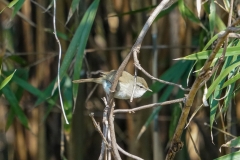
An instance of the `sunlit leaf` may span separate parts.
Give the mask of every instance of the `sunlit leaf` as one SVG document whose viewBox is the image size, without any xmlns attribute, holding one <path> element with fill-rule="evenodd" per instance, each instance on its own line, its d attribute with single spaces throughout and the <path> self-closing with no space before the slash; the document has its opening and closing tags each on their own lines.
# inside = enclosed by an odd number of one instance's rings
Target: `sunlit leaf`
<svg viewBox="0 0 240 160">
<path fill-rule="evenodd" d="M 226 25 L 224 24 L 223 19 L 221 19 L 217 14 L 216 16 L 215 22 L 216 24 L 216 28 L 220 31 L 222 31 L 226 29 Z"/>
<path fill-rule="evenodd" d="M 80 1 L 81 0 L 72 0 L 71 7 L 69 11 L 68 16 L 66 23 L 67 24 L 76 10 L 78 8 Z"/>
<path fill-rule="evenodd" d="M 228 67 L 215 79 L 211 85 L 208 90 L 207 97 L 208 98 L 213 92 L 216 88 L 218 84 L 219 84 L 221 80 L 225 78 L 232 70 L 240 65 L 240 61 L 238 62 L 237 62 Z"/>
<path fill-rule="evenodd" d="M 19 10 L 20 10 L 22 6 L 25 1 L 26 0 L 18 0 L 16 4 L 14 5 L 14 9 L 12 14 L 12 18 L 15 17 L 15 16 Z"/>
<path fill-rule="evenodd" d="M 8 6 L 10 8 L 11 8 L 20 0 L 14 0 L 10 2 Z"/>
<path fill-rule="evenodd" d="M 19 0 L 14 0 L 10 2 L 7 6 L 7 7 L 4 7 L 0 12 L 0 14 L 8 7 L 8 8 L 12 8 Z"/>
<path fill-rule="evenodd" d="M 3 81 L 0 85 L 0 90 L 9 83 L 9 82 L 12 78 L 14 74 L 16 71 L 16 69 L 13 73 L 3 80 Z"/>
<path fill-rule="evenodd" d="M 211 53 L 213 51 L 211 50 L 206 50 L 208 51 L 203 51 L 189 55 L 188 56 L 176 59 L 174 60 L 196 60 L 207 59 Z M 231 56 L 238 55 L 240 54 L 239 49 L 240 51 L 240 47 L 238 46 L 234 46 L 236 47 L 228 47 L 226 53 L 226 57 Z M 222 55 L 223 49 L 220 49 L 216 55 L 215 58 L 219 58 Z"/>
<path fill-rule="evenodd" d="M 183 17 L 187 18 L 192 21 L 197 23 L 201 23 L 202 22 L 198 19 L 200 18 L 197 18 L 191 10 L 185 5 L 183 0 L 179 0 L 179 9 L 181 13 L 183 16 Z"/>
</svg>

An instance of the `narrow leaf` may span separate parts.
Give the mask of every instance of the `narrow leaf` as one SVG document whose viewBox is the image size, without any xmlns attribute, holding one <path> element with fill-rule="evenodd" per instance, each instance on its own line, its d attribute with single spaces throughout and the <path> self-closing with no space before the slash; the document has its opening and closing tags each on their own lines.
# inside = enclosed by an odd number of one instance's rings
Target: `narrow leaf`
<svg viewBox="0 0 240 160">
<path fill-rule="evenodd" d="M 207 97 L 208 99 L 209 97 L 213 92 L 216 88 L 217 86 L 223 78 L 225 78 L 232 70 L 240 65 L 240 62 L 236 62 L 238 63 L 235 63 L 232 65 L 228 67 L 217 77 L 209 88 L 208 90 Z"/>
<path fill-rule="evenodd" d="M 22 79 L 17 76 L 14 76 L 13 79 L 13 81 L 26 90 L 32 94 L 44 100 L 46 100 L 46 98 L 48 103 L 53 105 L 54 104 L 56 103 L 51 99 L 48 99 L 50 97 L 46 97 L 46 95 L 41 91 L 34 87 L 29 83 L 26 81 Z"/>
<path fill-rule="evenodd" d="M 15 115 L 17 116 L 21 123 L 22 124 L 27 128 L 28 128 L 28 120 L 26 116 L 19 105 L 19 102 L 18 102 L 16 97 L 7 84 L 2 90 L 2 91 L 9 103 L 14 112 Z"/>
<path fill-rule="evenodd" d="M 196 60 L 207 59 L 211 53 L 213 51 L 211 50 L 206 50 L 208 51 L 203 51 L 189 55 L 188 56 L 176 59 L 174 60 Z M 236 47 L 231 47 L 227 48 L 226 55 L 226 57 L 230 56 L 239 55 L 240 46 L 234 46 Z M 223 49 L 220 49 L 216 55 L 215 59 L 216 58 L 218 58 L 222 55 Z"/>
<path fill-rule="evenodd" d="M 79 26 L 79 27 L 82 32 L 79 32 L 78 34 L 79 40 L 75 64 L 74 63 L 74 68 L 73 79 L 79 79 L 80 75 L 80 72 L 82 67 L 82 63 L 84 55 L 84 51 L 87 43 L 90 31 L 91 31 L 92 25 L 93 24 L 100 0 L 95 0 L 88 9 L 85 13 L 85 14 Z M 79 84 L 75 84 L 77 83 L 73 84 L 73 97 L 75 100 L 77 96 L 78 88 Z M 75 102 L 74 105 L 75 107 Z"/>
<path fill-rule="evenodd" d="M 240 79 L 240 74 L 238 73 L 230 79 L 226 81 L 223 85 L 221 89 L 225 88 L 226 87 Z"/>
<path fill-rule="evenodd" d="M 0 85 L 0 90 L 9 83 L 9 82 L 12 78 L 13 76 L 16 71 L 16 69 L 14 72 L 5 79 L 3 81 Z"/>
<path fill-rule="evenodd" d="M 14 9 L 12 14 L 12 18 L 15 17 L 15 16 L 19 10 L 20 10 L 22 6 L 25 1 L 26 0 L 18 0 L 16 4 L 14 5 Z"/>
<path fill-rule="evenodd" d="M 71 7 L 69 11 L 68 16 L 66 23 L 67 24 L 76 10 L 78 8 L 80 1 L 81 0 L 72 0 Z"/>
<path fill-rule="evenodd" d="M 197 18 L 189 8 L 185 5 L 183 0 L 179 0 L 179 9 L 181 13 L 183 16 L 183 17 L 187 18 L 192 21 L 197 23 L 201 23 L 202 22 L 198 19 L 200 18 Z"/>
</svg>

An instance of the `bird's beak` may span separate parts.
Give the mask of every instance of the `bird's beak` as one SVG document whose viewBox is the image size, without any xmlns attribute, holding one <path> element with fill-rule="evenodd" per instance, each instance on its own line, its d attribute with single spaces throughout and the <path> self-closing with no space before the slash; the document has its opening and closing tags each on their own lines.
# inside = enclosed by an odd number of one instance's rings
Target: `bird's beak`
<svg viewBox="0 0 240 160">
<path fill-rule="evenodd" d="M 148 88 L 147 87 L 147 91 L 153 92 L 152 91 L 152 90 Z"/>
</svg>

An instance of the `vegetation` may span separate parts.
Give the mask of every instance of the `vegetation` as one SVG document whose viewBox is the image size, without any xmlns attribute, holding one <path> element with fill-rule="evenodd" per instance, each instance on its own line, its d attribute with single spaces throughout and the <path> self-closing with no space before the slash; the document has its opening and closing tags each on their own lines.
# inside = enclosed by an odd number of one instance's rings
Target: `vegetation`
<svg viewBox="0 0 240 160">
<path fill-rule="evenodd" d="M 41 160 L 52 159 L 105 159 L 102 157 L 111 157 L 118 159 L 165 159 L 239 159 L 239 121 L 240 117 L 239 102 L 239 68 L 240 62 L 239 49 L 240 0 L 203 1 L 199 0 L 164 0 L 160 2 L 131 0 L 131 1 L 104 0 L 82 1 L 78 0 L 68 1 L 14 0 L 9 2 L 1 0 L 0 5 L 1 30 L 0 35 L 0 90 L 1 94 L 0 111 L 0 134 L 1 148 L 0 159 L 11 159 L 18 160 L 37 159 Z M 75 84 L 71 81 L 82 78 L 99 77 L 99 71 L 118 70 L 111 89 L 115 91 L 115 85 L 123 69 L 144 78 L 153 92 L 146 92 L 140 99 L 126 100 L 112 99 L 112 94 L 106 96 L 102 87 L 91 83 Z"/>
</svg>

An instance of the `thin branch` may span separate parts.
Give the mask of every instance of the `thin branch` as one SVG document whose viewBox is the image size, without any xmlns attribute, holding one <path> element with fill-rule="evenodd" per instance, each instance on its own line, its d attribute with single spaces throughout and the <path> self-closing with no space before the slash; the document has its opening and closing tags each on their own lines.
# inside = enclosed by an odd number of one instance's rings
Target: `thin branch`
<svg viewBox="0 0 240 160">
<path fill-rule="evenodd" d="M 114 118 L 113 113 L 115 105 L 114 101 L 112 105 L 110 108 L 109 119 L 108 117 L 109 121 L 109 126 L 111 141 L 112 148 L 114 157 L 115 160 L 121 160 L 121 158 L 117 149 L 117 144 L 115 135 L 114 122 Z"/>
<path fill-rule="evenodd" d="M 120 152 L 133 159 L 139 160 L 143 160 L 143 159 L 134 155 L 129 153 L 124 150 L 118 145 L 117 146 L 117 147 Z"/>
<path fill-rule="evenodd" d="M 226 131 L 226 127 L 224 121 L 224 119 L 222 113 L 222 106 L 221 108 L 220 104 L 218 104 L 219 112 L 221 122 L 222 126 L 222 130 L 225 131 Z M 224 135 L 225 141 L 227 141 L 227 139 L 226 135 Z"/>
<path fill-rule="evenodd" d="M 99 51 L 104 51 L 119 50 L 123 50 L 130 49 L 133 47 L 131 46 L 118 46 L 120 47 L 115 47 L 99 48 L 90 48 L 85 50 L 86 53 L 89 53 Z M 167 45 L 158 45 L 157 44 L 156 49 L 171 49 L 169 48 L 173 49 L 177 48 L 178 49 L 195 49 L 198 47 L 196 46 L 183 46 Z M 141 51 L 142 49 L 146 50 L 151 49 L 151 50 L 155 47 L 152 45 L 144 45 L 142 46 L 141 47 Z"/>
<path fill-rule="evenodd" d="M 61 48 L 61 44 L 59 40 L 57 35 L 56 24 L 56 0 L 53 1 L 54 5 L 53 10 L 54 8 L 53 15 L 53 25 L 54 31 L 53 33 L 58 44 L 59 50 L 58 68 L 58 73 L 57 77 L 58 87 L 60 102 L 61 107 L 65 121 L 66 121 L 66 124 L 70 124 L 69 123 L 66 116 L 64 109 L 62 98 L 60 84 L 60 69 L 61 57 L 62 53 Z"/>
<path fill-rule="evenodd" d="M 214 129 L 226 135 L 230 136 L 234 138 L 237 138 L 237 136 L 235 136 L 223 130 L 213 126 L 212 127 Z M 209 126 L 207 127 L 211 127 L 209 124 L 205 122 L 204 125 Z"/>
<path fill-rule="evenodd" d="M 144 37 L 145 37 L 146 34 L 151 25 L 157 16 L 170 1 L 171 4 L 171 1 L 169 0 L 163 0 L 155 9 L 152 13 L 143 27 L 137 39 L 130 52 L 124 60 L 120 66 L 115 76 L 113 85 L 111 87 L 111 92 L 115 92 L 115 89 L 117 85 L 119 77 L 120 77 L 129 60 L 133 52 L 139 51 Z M 111 98 L 113 97 L 113 93 L 110 97 Z"/>
<path fill-rule="evenodd" d="M 167 105 L 177 103 L 183 102 L 187 99 L 185 98 L 179 98 L 181 99 L 177 99 L 163 102 L 159 103 L 155 103 L 151 104 L 138 107 L 130 109 L 120 109 L 114 110 L 114 113 L 133 113 L 137 111 L 145 109 L 154 107 Z"/>
<path fill-rule="evenodd" d="M 106 99 L 105 97 L 101 100 L 103 100 L 105 104 L 105 108 L 103 114 L 103 121 L 102 119 L 103 123 L 103 134 L 105 138 L 107 138 L 109 130 L 109 125 L 108 120 L 107 116 L 108 118 L 109 106 L 108 107 Z M 104 141 L 102 141 L 101 150 L 100 155 L 98 160 L 102 160 L 104 156 L 105 151 L 106 149 Z M 105 155 L 107 155 L 106 153 Z"/>
<path fill-rule="evenodd" d="M 110 146 L 107 141 L 104 135 L 101 131 L 101 129 L 99 125 L 99 123 L 98 125 L 94 118 L 94 114 L 92 113 L 89 114 L 89 115 L 91 118 L 94 125 L 94 126 L 101 136 L 104 142 L 107 146 L 109 149 L 110 147 Z"/>
<path fill-rule="evenodd" d="M 110 89 L 111 93 L 109 95 L 108 99 L 108 103 L 110 107 L 109 122 L 110 130 L 110 134 L 112 142 L 113 153 L 114 157 L 116 160 L 120 160 L 121 158 L 118 151 L 116 147 L 116 140 L 114 128 L 114 117 L 113 119 L 114 103 L 113 96 L 118 83 L 119 78 L 122 74 L 122 73 L 126 66 L 132 54 L 135 50 L 140 50 L 141 44 L 145 35 L 153 22 L 157 16 L 163 9 L 165 5 L 171 1 L 169 0 L 163 0 L 155 9 L 152 14 L 148 19 L 140 33 L 137 39 L 130 52 L 124 60 L 117 71 L 114 78 L 113 83 Z"/>
<path fill-rule="evenodd" d="M 195 151 L 198 156 L 199 159 L 201 159 L 200 156 L 200 154 L 195 143 L 191 134 L 191 132 L 189 128 L 186 130 L 188 130 L 189 136 L 193 144 L 194 148 Z"/>
<path fill-rule="evenodd" d="M 153 80 L 157 81 L 164 84 L 171 85 L 175 86 L 183 90 L 184 91 L 190 91 L 190 89 L 187 89 L 178 84 L 166 81 L 156 78 L 148 73 L 145 69 L 140 66 L 142 65 L 140 65 L 137 57 L 137 53 L 135 51 L 134 56 L 134 58 L 135 66 L 140 70 L 147 76 Z"/>
</svg>

